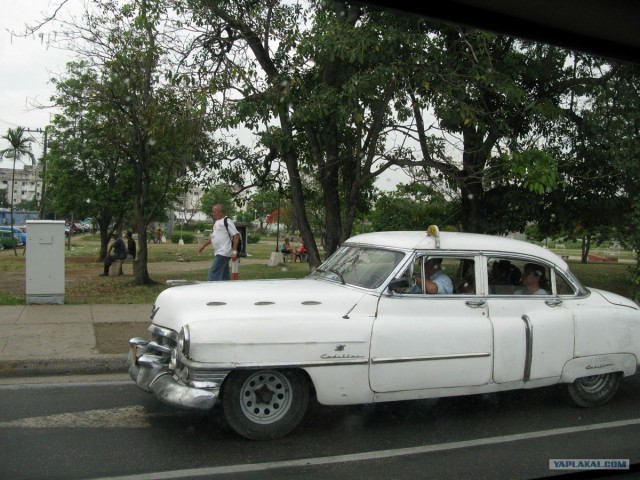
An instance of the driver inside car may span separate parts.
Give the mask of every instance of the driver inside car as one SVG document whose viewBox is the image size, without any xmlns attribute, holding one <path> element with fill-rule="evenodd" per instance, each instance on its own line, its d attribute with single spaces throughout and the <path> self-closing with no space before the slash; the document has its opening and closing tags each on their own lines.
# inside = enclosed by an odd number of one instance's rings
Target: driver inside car
<svg viewBox="0 0 640 480">
<path fill-rule="evenodd" d="M 422 276 L 418 268 L 418 273 L 414 274 L 414 285 L 408 289 L 405 293 L 413 294 L 417 293 L 438 294 L 453 294 L 453 284 L 451 278 L 442 271 L 442 258 L 428 258 L 424 263 L 424 273 L 425 281 L 423 286 Z M 423 263 L 421 258 L 419 263 Z"/>
</svg>

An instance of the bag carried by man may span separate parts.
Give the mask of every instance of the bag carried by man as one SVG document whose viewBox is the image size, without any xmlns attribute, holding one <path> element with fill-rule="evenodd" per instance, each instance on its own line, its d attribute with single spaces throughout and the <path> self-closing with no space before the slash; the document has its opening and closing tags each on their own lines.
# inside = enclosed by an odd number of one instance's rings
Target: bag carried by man
<svg viewBox="0 0 640 480">
<path fill-rule="evenodd" d="M 242 257 L 246 256 L 246 252 L 244 251 L 243 244 L 242 233 L 241 235 L 239 231 L 239 239 L 237 247 L 238 257 Z M 230 238 L 233 248 L 233 238 L 230 233 L 228 227 L 228 217 L 224 217 L 224 225 Z"/>
</svg>

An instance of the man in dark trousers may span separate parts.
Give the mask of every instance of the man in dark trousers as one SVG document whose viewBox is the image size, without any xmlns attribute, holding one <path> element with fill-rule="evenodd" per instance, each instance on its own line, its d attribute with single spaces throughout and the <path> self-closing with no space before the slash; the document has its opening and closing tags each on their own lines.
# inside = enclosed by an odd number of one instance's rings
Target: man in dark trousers
<svg viewBox="0 0 640 480">
<path fill-rule="evenodd" d="M 110 267 L 115 260 L 122 260 L 126 259 L 127 255 L 127 247 L 124 241 L 119 234 L 114 234 L 113 236 L 115 239 L 109 247 L 107 254 L 104 260 L 104 271 L 98 276 L 108 276 Z M 111 253 L 113 249 L 113 255 Z"/>
<path fill-rule="evenodd" d="M 133 239 L 133 235 L 131 231 L 127 231 L 126 235 L 127 241 L 127 257 L 133 259 L 137 258 L 136 257 L 136 246 L 137 248 L 136 241 Z"/>
</svg>

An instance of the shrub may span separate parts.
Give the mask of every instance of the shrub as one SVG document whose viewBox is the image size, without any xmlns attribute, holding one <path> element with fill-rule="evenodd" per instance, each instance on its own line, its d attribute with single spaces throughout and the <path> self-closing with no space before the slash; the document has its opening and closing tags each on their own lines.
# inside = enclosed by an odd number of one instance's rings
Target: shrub
<svg viewBox="0 0 640 480">
<path fill-rule="evenodd" d="M 172 234 L 170 239 L 171 243 L 175 243 L 175 244 L 179 243 L 180 238 L 182 238 L 185 244 L 189 244 L 194 243 L 195 235 L 191 232 L 187 232 L 183 231 L 182 234 L 179 232 L 175 232 Z"/>
<path fill-rule="evenodd" d="M 208 229 L 210 230 L 212 226 L 211 222 L 195 222 L 191 223 L 187 223 L 183 225 L 183 229 L 186 231 L 200 231 L 200 232 L 204 231 Z"/>
<path fill-rule="evenodd" d="M 250 244 L 258 244 L 261 238 L 260 234 L 256 233 L 249 233 L 251 234 L 247 234 L 247 243 Z"/>
</svg>

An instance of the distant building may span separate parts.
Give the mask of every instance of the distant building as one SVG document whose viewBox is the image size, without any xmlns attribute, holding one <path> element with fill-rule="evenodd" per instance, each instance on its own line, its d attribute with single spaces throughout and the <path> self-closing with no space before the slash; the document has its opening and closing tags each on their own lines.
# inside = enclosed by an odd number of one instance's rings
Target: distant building
<svg viewBox="0 0 640 480">
<path fill-rule="evenodd" d="M 13 186 L 13 204 L 18 204 L 23 201 L 27 201 L 35 199 L 40 200 L 41 194 L 42 182 L 40 176 L 42 169 L 41 165 L 26 165 L 21 169 L 16 168 Z M 7 202 L 11 202 L 11 191 L 13 168 L 0 168 L 0 190 L 6 191 L 6 198 Z"/>
</svg>

